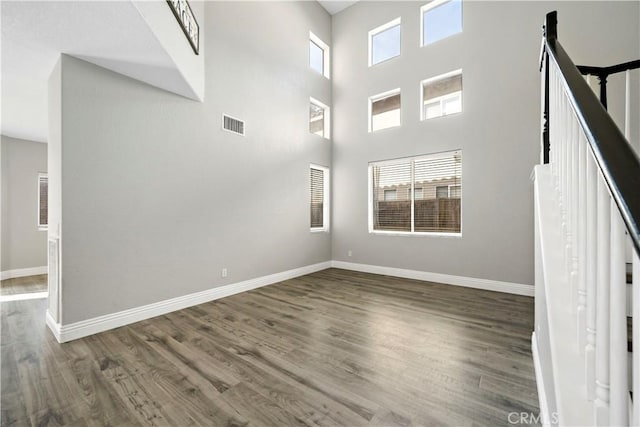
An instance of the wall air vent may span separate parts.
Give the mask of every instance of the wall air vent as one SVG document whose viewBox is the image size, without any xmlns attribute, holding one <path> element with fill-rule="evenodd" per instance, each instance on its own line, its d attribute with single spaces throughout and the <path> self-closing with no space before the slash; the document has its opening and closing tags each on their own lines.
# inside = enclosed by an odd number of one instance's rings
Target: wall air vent
<svg viewBox="0 0 640 427">
<path fill-rule="evenodd" d="M 245 125 L 244 121 L 223 114 L 223 129 L 230 132 L 243 136 L 245 135 Z"/>
</svg>

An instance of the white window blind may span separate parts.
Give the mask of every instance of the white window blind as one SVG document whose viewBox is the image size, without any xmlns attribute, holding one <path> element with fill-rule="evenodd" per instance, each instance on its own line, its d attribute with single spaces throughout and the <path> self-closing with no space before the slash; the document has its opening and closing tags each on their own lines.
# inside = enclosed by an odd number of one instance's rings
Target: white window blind
<svg viewBox="0 0 640 427">
<path fill-rule="evenodd" d="M 44 174 L 39 174 L 38 177 L 38 228 L 42 229 L 46 229 L 48 225 L 48 176 Z"/>
<path fill-rule="evenodd" d="M 370 232 L 433 233 L 452 233 L 459 234 L 461 230 L 461 173 L 462 151 L 457 151 L 379 162 L 370 163 L 371 200 L 370 211 Z M 397 197 L 393 200 L 388 196 L 393 191 Z"/>
<path fill-rule="evenodd" d="M 324 167 L 312 165 L 310 168 L 310 227 L 312 231 L 328 231 L 329 221 L 329 192 L 329 170 Z"/>
</svg>

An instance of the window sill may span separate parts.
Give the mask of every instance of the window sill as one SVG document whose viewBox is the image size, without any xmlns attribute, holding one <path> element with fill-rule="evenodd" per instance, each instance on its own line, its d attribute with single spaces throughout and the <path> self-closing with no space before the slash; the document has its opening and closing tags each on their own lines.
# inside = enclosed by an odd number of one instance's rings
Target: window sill
<svg viewBox="0 0 640 427">
<path fill-rule="evenodd" d="M 38 229 L 38 231 L 48 231 L 48 227 L 46 226 L 42 227 L 44 226 L 39 226 Z"/>
<path fill-rule="evenodd" d="M 311 228 L 310 231 L 312 233 L 329 233 L 329 229 L 321 228 Z"/>
<path fill-rule="evenodd" d="M 392 231 L 388 231 L 370 230 L 369 233 L 370 234 L 385 236 L 390 236 L 413 237 L 425 237 L 448 238 L 462 238 L 462 233 L 453 233 L 431 232 L 410 232 Z"/>
</svg>

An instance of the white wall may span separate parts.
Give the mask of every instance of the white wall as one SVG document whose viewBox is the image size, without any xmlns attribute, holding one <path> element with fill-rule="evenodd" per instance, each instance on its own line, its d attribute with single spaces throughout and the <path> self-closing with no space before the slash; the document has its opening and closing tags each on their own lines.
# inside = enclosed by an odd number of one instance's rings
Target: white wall
<svg viewBox="0 0 640 427">
<path fill-rule="evenodd" d="M 609 65 L 637 58 L 639 50 L 639 2 L 496 2 L 466 1 L 463 7 L 464 32 L 425 47 L 420 47 L 420 8 L 425 2 L 403 2 L 387 1 L 358 3 L 333 17 L 334 65 L 333 225 L 332 256 L 336 260 L 526 284 L 533 284 L 533 190 L 530 174 L 539 157 L 540 113 L 540 79 L 538 65 L 542 23 L 547 12 L 557 9 L 559 14 L 559 39 L 572 57 L 580 64 Z M 442 151 L 463 149 L 462 206 L 462 238 L 380 236 L 367 233 L 367 162 Z M 419 120 L 419 84 L 422 79 L 463 68 L 463 113 L 423 122 Z M 367 66 L 367 31 L 398 17 L 402 18 L 402 56 L 371 68 Z M 402 88 L 402 126 L 371 134 L 367 132 L 367 97 L 398 87 Z"/>
<path fill-rule="evenodd" d="M 310 29 L 330 45 L 330 17 L 316 2 L 208 2 L 198 20 L 206 25 L 205 103 L 194 102 L 68 56 L 61 56 L 61 135 L 62 294 L 61 321 L 63 325 L 236 282 L 331 260 L 330 233 L 309 233 L 309 164 L 331 165 L 331 143 L 308 132 L 309 96 L 331 105 L 331 83 L 308 67 L 308 38 Z M 222 112 L 246 120 L 246 137 L 240 137 L 221 130 Z M 228 278 L 221 278 L 221 268 L 228 268 Z"/>
<path fill-rule="evenodd" d="M 39 142 L 17 139 L 1 135 L 2 162 L 1 167 L 2 217 L 1 226 L 1 262 L 0 271 L 6 273 L 14 270 L 29 269 L 46 266 L 47 262 L 46 245 L 47 232 L 38 229 L 38 173 L 47 173 L 47 145 Z"/>
<path fill-rule="evenodd" d="M 179 71 L 193 92 L 193 98 L 203 100 L 205 88 L 205 33 L 206 27 L 203 22 L 198 22 L 200 34 L 199 55 L 195 55 L 186 37 L 168 5 L 163 1 L 137 1 L 132 2 L 167 53 L 171 57 Z M 197 19 L 204 17 L 204 1 L 189 1 L 190 6 Z"/>
</svg>

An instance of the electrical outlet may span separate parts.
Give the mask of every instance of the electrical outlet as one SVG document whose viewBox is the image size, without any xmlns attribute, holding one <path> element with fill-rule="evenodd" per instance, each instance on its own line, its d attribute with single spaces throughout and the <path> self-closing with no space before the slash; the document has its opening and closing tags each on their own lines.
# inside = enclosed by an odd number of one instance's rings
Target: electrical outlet
<svg viewBox="0 0 640 427">
<path fill-rule="evenodd" d="M 349 250 L 348 253 L 348 257 L 352 257 L 353 252 L 351 251 L 353 250 Z"/>
<path fill-rule="evenodd" d="M 222 278 L 226 278 L 228 274 L 228 272 L 227 268 L 223 268 L 221 272 L 221 276 Z"/>
</svg>

